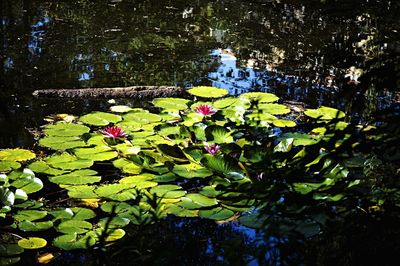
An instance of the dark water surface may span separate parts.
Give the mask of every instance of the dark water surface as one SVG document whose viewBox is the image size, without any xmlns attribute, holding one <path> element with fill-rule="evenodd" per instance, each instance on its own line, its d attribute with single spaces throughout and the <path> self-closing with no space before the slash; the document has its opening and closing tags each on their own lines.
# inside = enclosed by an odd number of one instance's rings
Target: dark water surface
<svg viewBox="0 0 400 266">
<path fill-rule="evenodd" d="M 366 118 L 375 111 L 399 105 L 400 1 L 341 0 L 337 1 L 256 0 L 250 1 L 225 0 L 215 1 L 120 0 L 96 1 L 83 0 L 67 1 L 1 0 L 0 124 L 0 147 L 32 147 L 33 138 L 27 129 L 40 127 L 45 116 L 56 113 L 80 114 L 94 110 L 106 110 L 110 105 L 107 100 L 34 98 L 31 94 L 35 89 L 50 89 L 93 87 L 111 87 L 135 85 L 175 85 L 185 87 L 197 85 L 213 85 L 229 89 L 233 94 L 251 90 L 270 91 L 287 101 L 300 101 L 311 107 L 322 105 L 339 107 L 359 118 Z M 125 259 L 142 266 L 154 260 L 159 265 L 175 264 L 188 265 L 244 265 L 246 260 L 237 260 L 233 251 L 267 258 L 283 256 L 272 247 L 270 253 L 256 254 L 257 243 L 254 232 L 231 226 L 221 226 L 194 220 L 184 223 L 169 220 L 141 235 L 132 231 L 133 243 L 125 242 L 124 252 L 129 251 Z M 59 263 L 82 265 L 96 263 L 96 258 L 84 256 L 80 260 L 75 255 L 70 258 L 65 253 Z M 218 60 L 217 49 L 224 49 L 222 55 L 235 55 L 236 63 L 232 68 L 229 62 Z M 117 103 L 141 104 L 130 99 L 116 99 Z M 150 235 L 161 229 L 164 237 Z M 122 255 L 116 252 L 115 259 L 123 262 Z M 182 260 L 176 256 L 181 250 Z"/>
</svg>

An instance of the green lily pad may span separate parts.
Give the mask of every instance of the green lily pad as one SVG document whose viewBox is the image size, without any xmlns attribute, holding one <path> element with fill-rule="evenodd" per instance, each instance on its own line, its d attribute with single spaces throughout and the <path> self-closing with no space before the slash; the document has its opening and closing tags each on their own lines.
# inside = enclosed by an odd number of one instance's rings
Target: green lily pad
<svg viewBox="0 0 400 266">
<path fill-rule="evenodd" d="M 14 256 L 20 254 L 24 252 L 24 249 L 18 245 L 16 244 L 0 244 L 0 256 Z M 4 265 L 2 264 L 0 263 L 0 265 Z"/>
<path fill-rule="evenodd" d="M 123 121 L 116 124 L 116 125 L 120 127 L 127 132 L 136 132 L 141 130 L 142 128 L 142 124 L 139 123 L 134 121 Z"/>
<path fill-rule="evenodd" d="M 97 172 L 93 170 L 86 169 L 84 170 L 79 170 L 66 174 L 58 176 L 50 177 L 49 178 L 50 181 L 57 184 L 70 185 L 79 185 L 95 183 L 100 181 L 102 177 L 98 176 L 94 176 L 98 173 Z"/>
<path fill-rule="evenodd" d="M 114 123 L 114 124 L 122 120 L 121 116 L 109 113 L 103 112 L 94 112 L 90 113 L 80 117 L 80 121 L 81 121 L 86 124 L 97 126 L 106 126 L 110 124 L 110 123 Z"/>
<path fill-rule="evenodd" d="M 94 192 L 95 187 L 93 186 L 81 185 L 79 186 L 67 186 L 68 194 L 68 196 L 72 198 L 85 199 L 93 199 L 98 198 L 100 197 L 96 194 Z"/>
<path fill-rule="evenodd" d="M 137 195 L 137 190 L 132 185 L 128 183 L 129 184 L 110 184 L 99 186 L 95 191 L 96 194 L 101 197 L 107 198 L 118 201 L 125 201 L 135 199 Z"/>
<path fill-rule="evenodd" d="M 246 100 L 234 97 L 230 97 L 228 98 L 220 99 L 214 102 L 213 105 L 214 107 L 218 109 L 223 109 L 232 106 L 244 106 L 246 109 L 251 106 L 250 105 L 248 100 Z"/>
<path fill-rule="evenodd" d="M 113 147 L 119 152 L 126 156 L 127 155 L 131 155 L 138 154 L 141 150 L 140 146 L 133 146 L 132 144 L 128 143 L 122 143 L 117 145 Z"/>
<path fill-rule="evenodd" d="M 85 220 L 90 219 L 96 217 L 96 215 L 94 211 L 90 209 L 79 207 L 73 207 L 71 209 L 73 213 L 73 217 L 70 219 L 79 220 Z"/>
<path fill-rule="evenodd" d="M 19 229 L 25 231 L 42 231 L 47 230 L 53 227 L 53 222 L 51 221 L 38 222 L 26 221 L 21 221 L 18 225 Z"/>
<path fill-rule="evenodd" d="M 135 164 L 135 163 L 124 158 L 120 158 L 114 161 L 113 160 L 113 164 L 116 168 L 120 168 L 123 172 L 130 174 L 140 174 L 143 168 L 142 167 L 142 166 Z"/>
<path fill-rule="evenodd" d="M 79 136 L 90 131 L 90 128 L 80 124 L 77 124 L 60 122 L 59 123 L 47 125 L 43 130 L 46 135 L 53 136 L 59 136 L 63 137 L 68 136 Z"/>
<path fill-rule="evenodd" d="M 63 153 L 59 155 L 53 155 L 47 158 L 46 159 L 47 164 L 48 164 L 53 167 L 58 168 L 65 170 L 75 170 L 80 169 L 87 168 L 93 165 L 93 160 L 91 160 L 87 158 L 83 159 L 79 159 L 76 157 L 68 153 Z"/>
<path fill-rule="evenodd" d="M 21 164 L 15 161 L 11 161 L 3 160 L 5 161 L 0 161 L 0 171 L 9 171 L 15 169 L 17 169 L 21 167 Z"/>
<path fill-rule="evenodd" d="M 199 210 L 194 210 L 188 209 L 178 206 L 174 204 L 170 204 L 166 207 L 166 211 L 168 214 L 172 214 L 179 217 L 198 217 Z"/>
<path fill-rule="evenodd" d="M 47 245 L 47 241 L 45 239 L 36 237 L 31 237 L 27 238 L 24 238 L 19 240 L 18 243 L 19 246 L 25 249 L 37 249 L 45 247 Z"/>
<path fill-rule="evenodd" d="M 225 175 L 230 173 L 231 172 L 239 171 L 239 168 L 236 162 L 232 159 L 225 157 L 220 156 L 222 155 L 216 155 L 206 154 L 202 160 L 202 162 L 207 168 Z"/>
<path fill-rule="evenodd" d="M 47 211 L 31 210 L 20 210 L 14 215 L 14 219 L 18 221 L 33 221 L 41 219 L 47 216 Z"/>
<path fill-rule="evenodd" d="M 78 234 L 74 233 L 72 234 L 62 235 L 58 237 L 57 237 L 53 240 L 53 244 L 54 246 L 64 250 L 86 249 L 92 246 L 96 243 L 96 239 L 93 235 L 86 234 L 82 236 L 78 236 Z"/>
<path fill-rule="evenodd" d="M 151 113 L 145 112 L 130 112 L 124 115 L 124 120 L 127 121 L 132 121 L 140 124 L 141 125 L 145 125 L 151 123 L 155 123 L 161 121 L 161 117 L 159 115 Z"/>
<path fill-rule="evenodd" d="M 155 194 L 158 196 L 156 197 L 169 198 L 178 198 L 184 196 L 186 193 L 186 191 L 181 190 L 182 188 L 181 186 L 175 185 L 158 185 L 160 186 L 153 187 L 150 191 L 151 194 Z"/>
<path fill-rule="evenodd" d="M 46 137 L 39 140 L 39 144 L 45 147 L 56 150 L 65 150 L 74 148 L 78 147 L 82 147 L 86 146 L 86 144 L 80 137 L 74 136 L 63 137 L 55 136 L 48 136 L 50 137 Z"/>
<path fill-rule="evenodd" d="M 188 109 L 188 105 L 189 100 L 180 98 L 157 98 L 152 101 L 153 105 L 165 109 L 180 110 L 184 110 Z"/>
<path fill-rule="evenodd" d="M 279 99 L 280 98 L 275 95 L 270 93 L 260 92 L 248 92 L 250 93 L 245 93 L 240 95 L 239 98 L 243 98 L 252 101 L 257 101 L 260 103 L 268 103 L 278 101 Z"/>
<path fill-rule="evenodd" d="M 143 189 L 153 187 L 158 185 L 158 183 L 150 180 L 153 180 L 147 176 L 139 175 L 135 176 L 130 176 L 122 178 L 119 182 L 123 184 L 133 184 L 131 185 L 139 189 Z"/>
<path fill-rule="evenodd" d="M 97 146 L 89 148 L 80 148 L 74 149 L 74 153 L 78 158 L 85 159 L 89 159 L 95 161 L 105 161 L 113 159 L 117 157 L 118 153 L 114 151 L 112 151 L 110 147 L 103 145 L 105 146 Z"/>
<path fill-rule="evenodd" d="M 299 133 L 295 132 L 297 133 L 287 133 L 283 135 L 282 134 L 282 138 L 287 138 L 285 139 L 292 138 L 293 138 L 293 145 L 296 146 L 304 146 L 313 145 L 319 142 L 320 141 L 320 137 L 304 133 Z"/>
<path fill-rule="evenodd" d="M 43 187 L 43 182 L 38 178 L 31 176 L 27 176 L 18 179 L 11 183 L 12 186 L 22 190 L 28 194 L 34 193 L 42 189 Z"/>
<path fill-rule="evenodd" d="M 188 90 L 187 92 L 195 96 L 197 96 L 205 98 L 219 98 L 224 96 L 228 94 L 228 92 L 227 90 L 214 87 L 206 86 L 199 86 L 197 87 L 193 87 L 193 88 Z"/>
<path fill-rule="evenodd" d="M 272 121 L 273 125 L 277 127 L 295 127 L 296 125 L 296 123 L 294 121 L 282 119 L 277 119 Z"/>
<path fill-rule="evenodd" d="M 107 232 L 105 238 L 103 239 L 107 242 L 110 242 L 118 240 L 124 237 L 125 233 L 126 234 L 124 230 L 119 228 L 118 229 L 112 230 Z"/>
<path fill-rule="evenodd" d="M 196 193 L 186 194 L 185 198 L 187 198 L 191 200 L 196 204 L 200 205 L 202 207 L 208 207 L 213 206 L 218 204 L 217 200 L 214 198 L 210 198 L 205 196 L 201 194 Z"/>
<path fill-rule="evenodd" d="M 117 216 L 115 217 L 108 217 L 100 219 L 97 225 L 102 228 L 113 229 L 121 228 L 129 224 L 130 222 L 130 220 L 126 218 Z"/>
<path fill-rule="evenodd" d="M 8 149 L 0 150 L 0 160 L 9 161 L 26 161 L 35 158 L 36 156 L 34 153 L 28 150 L 16 148 L 17 149 Z"/>
<path fill-rule="evenodd" d="M 290 109 L 286 106 L 281 104 L 269 103 L 258 104 L 258 108 L 262 110 L 263 112 L 274 115 L 280 115 L 290 113 Z"/>
<path fill-rule="evenodd" d="M 323 120 L 331 120 L 336 118 L 339 119 L 344 117 L 345 115 L 345 113 L 334 108 L 322 106 L 320 108 L 316 109 L 309 109 L 304 112 L 304 114 L 310 117 Z"/>
<path fill-rule="evenodd" d="M 71 208 L 61 208 L 63 209 L 58 209 L 47 212 L 54 217 L 54 219 L 58 220 L 59 219 L 63 220 L 65 219 L 70 220 L 73 216 L 74 214 Z"/>
<path fill-rule="evenodd" d="M 83 234 L 87 232 L 92 229 L 92 224 L 86 221 L 73 219 L 75 220 L 68 220 L 63 222 L 58 225 L 57 230 L 63 233 L 68 234 L 72 234 L 76 233 L 79 234 Z"/>
<path fill-rule="evenodd" d="M 225 209 L 220 207 L 215 208 L 210 210 L 201 210 L 199 211 L 199 215 L 201 218 L 205 218 L 215 220 L 225 220 L 233 216 L 234 214 L 234 212 L 230 210 Z"/>
<path fill-rule="evenodd" d="M 50 175 L 61 175 L 67 172 L 69 172 L 69 170 L 65 170 L 57 169 L 51 167 L 44 161 L 36 161 L 32 163 L 27 167 L 36 173 L 44 173 Z"/>
<path fill-rule="evenodd" d="M 231 136 L 232 132 L 233 131 L 230 131 L 224 127 L 218 126 L 208 126 L 205 131 L 206 136 L 208 141 L 210 141 L 218 144 L 225 143 L 229 143 L 233 142 L 233 137 Z"/>
<path fill-rule="evenodd" d="M 192 163 L 189 164 L 175 165 L 173 166 L 172 172 L 176 174 L 185 178 L 191 179 L 192 178 L 204 178 L 212 175 L 214 173 L 212 172 L 206 168 L 198 164 Z"/>
</svg>

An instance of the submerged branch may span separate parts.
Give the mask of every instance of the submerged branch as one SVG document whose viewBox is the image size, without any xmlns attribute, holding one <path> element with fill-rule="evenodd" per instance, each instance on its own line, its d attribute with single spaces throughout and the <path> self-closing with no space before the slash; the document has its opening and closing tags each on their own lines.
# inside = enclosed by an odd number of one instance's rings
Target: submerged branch
<svg viewBox="0 0 400 266">
<path fill-rule="evenodd" d="M 100 88 L 93 88 L 71 89 L 52 89 L 36 90 L 33 92 L 33 96 L 40 97 L 54 97 L 77 98 L 84 98 L 88 97 L 95 98 L 133 98 L 137 99 L 148 98 L 162 97 L 181 96 L 185 94 L 185 89 L 179 87 L 171 86 L 132 86 L 130 87 Z"/>
</svg>

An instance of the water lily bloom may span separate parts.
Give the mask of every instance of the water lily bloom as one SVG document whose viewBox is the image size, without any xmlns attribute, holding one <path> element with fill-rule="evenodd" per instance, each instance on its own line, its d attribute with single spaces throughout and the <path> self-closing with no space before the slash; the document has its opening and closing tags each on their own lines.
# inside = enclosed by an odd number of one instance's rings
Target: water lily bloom
<svg viewBox="0 0 400 266">
<path fill-rule="evenodd" d="M 204 116 L 208 116 L 212 115 L 216 113 L 216 109 L 214 109 L 211 105 L 205 104 L 200 104 L 195 108 L 195 112 Z"/>
<path fill-rule="evenodd" d="M 107 137 L 115 139 L 116 138 L 125 138 L 128 136 L 126 132 L 120 127 L 116 126 L 109 126 L 111 127 L 107 127 L 99 132 L 101 132 L 103 134 Z"/>
<path fill-rule="evenodd" d="M 213 155 L 213 156 L 217 154 L 220 149 L 220 146 L 219 146 L 215 144 L 208 145 L 206 144 L 204 148 L 205 148 L 205 149 L 209 154 Z"/>
</svg>

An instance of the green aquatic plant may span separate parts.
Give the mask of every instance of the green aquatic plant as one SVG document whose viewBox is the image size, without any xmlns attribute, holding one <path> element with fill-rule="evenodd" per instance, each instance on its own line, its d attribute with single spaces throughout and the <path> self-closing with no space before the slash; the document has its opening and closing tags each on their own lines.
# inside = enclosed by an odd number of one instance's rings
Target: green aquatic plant
<svg viewBox="0 0 400 266">
<path fill-rule="evenodd" d="M 181 217 L 198 217 L 224 222 L 236 220 L 246 226 L 268 229 L 279 220 L 275 215 L 288 215 L 285 224 L 296 232 L 307 237 L 317 234 L 331 217 L 322 215 L 316 227 L 316 217 L 321 213 L 316 205 L 347 209 L 346 203 L 363 182 L 357 175 L 359 165 L 351 161 L 354 152 L 363 161 L 363 154 L 355 149 L 361 137 L 356 135 L 359 129 L 344 121 L 345 115 L 341 111 L 326 107 L 306 110 L 304 114 L 293 116 L 287 106 L 277 103 L 279 99 L 275 94 L 259 92 L 246 93 L 236 97 L 226 97 L 227 91 L 210 87 L 195 87 L 187 92 L 203 100 L 176 98 L 158 98 L 153 100 L 153 111 L 125 106 L 112 106 L 109 112 L 92 112 L 70 122 L 62 121 L 49 124 L 43 127 L 44 136 L 38 140 L 46 155 L 28 164 L 29 170 L 19 171 L 22 165 L 35 158 L 34 153 L 26 150 L 0 150 L 0 171 L 4 172 L 0 177 L 1 218 L 11 217 L 11 226 L 34 238 L 38 232 L 54 229 L 57 235 L 45 241 L 63 250 L 86 249 L 124 238 L 126 226 L 140 226 L 153 223 L 170 215 Z M 44 187 L 57 197 L 48 201 L 28 200 L 28 195 L 38 192 Z M 15 249 L 16 240 L 11 238 L 3 249 Z M 305 206 L 299 206 L 298 202 L 305 202 Z M 47 197 L 45 193 L 35 198 Z M 18 256 L 20 249 L 12 253 Z"/>
</svg>

